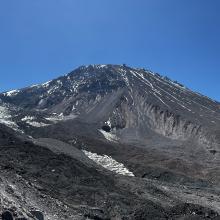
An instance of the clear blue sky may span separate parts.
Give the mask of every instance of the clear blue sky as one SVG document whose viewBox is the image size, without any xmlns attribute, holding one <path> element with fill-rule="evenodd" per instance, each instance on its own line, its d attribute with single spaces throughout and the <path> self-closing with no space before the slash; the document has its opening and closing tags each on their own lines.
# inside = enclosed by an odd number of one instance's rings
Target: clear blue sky
<svg viewBox="0 0 220 220">
<path fill-rule="evenodd" d="M 120 64 L 125 63 L 131 66 L 148 68 L 178 81 L 193 89 L 220 101 L 220 0 L 0 0 L 0 91 L 8 90 L 46 81 L 68 72 L 80 65 L 87 64 L 102 64 L 109 63 Z"/>
</svg>

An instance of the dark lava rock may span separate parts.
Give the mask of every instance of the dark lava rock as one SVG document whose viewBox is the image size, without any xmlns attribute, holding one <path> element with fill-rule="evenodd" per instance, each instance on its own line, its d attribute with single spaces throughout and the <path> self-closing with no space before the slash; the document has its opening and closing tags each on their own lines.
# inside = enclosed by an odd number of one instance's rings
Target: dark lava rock
<svg viewBox="0 0 220 220">
<path fill-rule="evenodd" d="M 2 218 L 2 220 L 13 220 L 14 218 L 13 219 L 13 214 L 9 211 L 4 211 L 1 216 Z"/>
<path fill-rule="evenodd" d="M 31 214 L 37 218 L 39 220 L 44 220 L 44 216 L 42 212 L 38 211 L 31 211 Z"/>
<path fill-rule="evenodd" d="M 129 216 L 128 220 L 139 220 L 154 219 L 158 219 L 163 220 L 167 219 L 167 214 L 163 209 L 158 206 L 154 205 L 149 205 L 145 207 L 143 205 L 141 208 L 141 206 L 135 210 L 131 216 L 131 217 Z"/>
<path fill-rule="evenodd" d="M 187 203 L 183 203 L 185 204 L 180 204 L 174 207 L 171 212 L 173 216 L 180 216 L 185 215 L 190 216 L 186 219 L 212 219 L 218 217 L 219 217 L 218 213 L 208 208 L 202 207 L 203 206 Z"/>
<path fill-rule="evenodd" d="M 97 216 L 91 214 L 90 216 L 90 214 L 87 214 L 83 216 L 87 218 L 87 219 L 96 220 L 111 220 L 108 218 L 104 218 Z"/>
<path fill-rule="evenodd" d="M 107 125 L 103 125 L 105 126 L 102 126 L 102 130 L 104 130 L 106 132 L 110 132 L 111 131 L 111 127 Z"/>
<path fill-rule="evenodd" d="M 98 209 L 91 209 L 93 210 L 89 209 L 91 210 L 86 210 L 86 213 L 84 215 L 85 218 L 96 220 L 110 220 L 110 218 L 102 211 L 104 210 Z"/>
</svg>

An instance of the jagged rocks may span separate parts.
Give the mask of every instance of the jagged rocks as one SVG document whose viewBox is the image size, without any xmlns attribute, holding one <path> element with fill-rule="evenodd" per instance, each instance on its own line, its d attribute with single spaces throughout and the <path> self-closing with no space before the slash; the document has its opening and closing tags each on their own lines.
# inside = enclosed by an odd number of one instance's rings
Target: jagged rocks
<svg viewBox="0 0 220 220">
<path fill-rule="evenodd" d="M 216 212 L 208 208 L 203 207 L 198 205 L 187 203 L 183 203 L 185 204 L 180 204 L 172 208 L 170 213 L 171 213 L 174 219 L 182 219 L 186 220 L 201 219 L 219 219 L 219 214 Z"/>
<path fill-rule="evenodd" d="M 4 211 L 1 216 L 2 218 L 2 220 L 14 220 L 13 215 L 10 211 L 6 210 L 8 211 Z"/>
<path fill-rule="evenodd" d="M 25 217 L 14 217 L 18 214 L 15 214 L 8 210 L 4 211 L 3 212 L 1 215 L 1 220 L 29 220 Z M 42 212 L 38 211 L 31 211 L 30 213 L 33 215 L 34 219 L 40 220 L 44 220 L 44 216 Z"/>
<path fill-rule="evenodd" d="M 111 127 L 107 125 L 103 125 L 105 126 L 102 126 L 102 130 L 104 130 L 106 132 L 110 132 L 111 131 Z"/>
</svg>

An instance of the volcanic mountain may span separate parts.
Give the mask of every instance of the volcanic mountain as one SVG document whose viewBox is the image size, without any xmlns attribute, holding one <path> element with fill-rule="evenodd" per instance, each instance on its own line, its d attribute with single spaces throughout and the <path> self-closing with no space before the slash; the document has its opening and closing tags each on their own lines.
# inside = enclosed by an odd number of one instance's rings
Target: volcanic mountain
<svg viewBox="0 0 220 220">
<path fill-rule="evenodd" d="M 219 191 L 220 169 L 220 103 L 202 95 L 194 92 L 177 82 L 145 69 L 132 68 L 125 65 L 90 65 L 80 67 L 65 75 L 45 83 L 7 92 L 0 94 L 0 150 L 1 154 L 0 173 L 3 189 L 0 194 L 4 198 L 1 203 L 3 208 L 11 204 L 28 218 L 33 218 L 33 210 L 40 210 L 47 219 L 182 219 L 216 219 L 220 210 Z"/>
</svg>

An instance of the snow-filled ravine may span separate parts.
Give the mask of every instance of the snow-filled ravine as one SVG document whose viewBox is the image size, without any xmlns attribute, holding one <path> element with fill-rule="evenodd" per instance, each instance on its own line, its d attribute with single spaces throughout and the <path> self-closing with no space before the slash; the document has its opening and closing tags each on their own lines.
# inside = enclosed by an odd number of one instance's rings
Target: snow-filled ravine
<svg viewBox="0 0 220 220">
<path fill-rule="evenodd" d="M 35 117 L 29 116 L 26 116 L 20 120 L 23 121 L 24 121 L 28 124 L 34 127 L 43 127 L 48 126 L 51 124 L 46 124 L 42 122 L 40 122 L 34 121 L 37 119 Z"/>
<path fill-rule="evenodd" d="M 12 117 L 9 110 L 6 106 L 0 105 L 0 123 L 3 124 L 4 124 L 9 127 L 17 131 L 19 130 L 18 125 L 14 122 L 12 121 Z"/>
<path fill-rule="evenodd" d="M 87 156 L 92 160 L 103 167 L 109 170 L 118 174 L 129 176 L 134 176 L 134 174 L 125 167 L 124 164 L 118 162 L 111 157 L 107 155 L 99 155 L 95 153 L 90 152 L 85 150 L 82 151 L 85 153 L 86 157 Z"/>
</svg>

